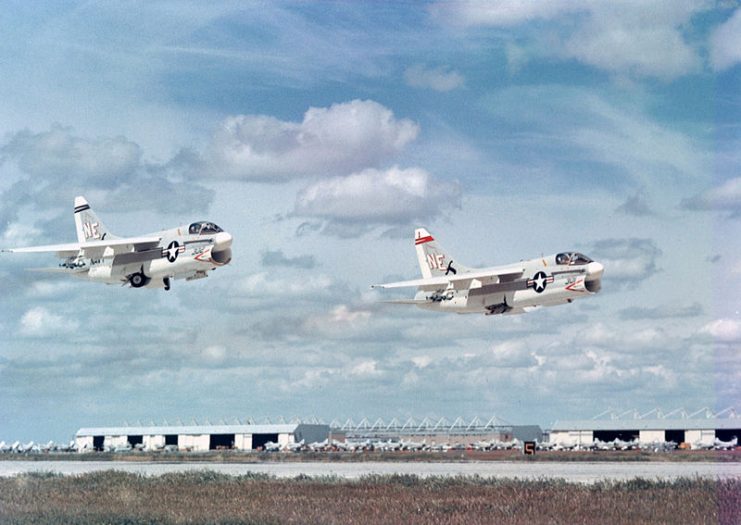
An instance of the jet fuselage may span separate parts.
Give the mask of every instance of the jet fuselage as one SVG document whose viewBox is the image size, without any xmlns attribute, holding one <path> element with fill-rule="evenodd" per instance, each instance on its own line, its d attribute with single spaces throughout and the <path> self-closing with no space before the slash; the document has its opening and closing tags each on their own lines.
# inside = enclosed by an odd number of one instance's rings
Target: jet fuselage
<svg viewBox="0 0 741 525">
<path fill-rule="evenodd" d="M 514 280 L 486 284 L 493 279 L 482 278 L 473 279 L 469 282 L 461 281 L 461 286 L 421 286 L 415 296 L 419 307 L 424 309 L 463 313 L 475 313 L 496 314 L 519 313 L 525 309 L 542 306 L 551 306 L 568 303 L 576 299 L 588 296 L 599 291 L 604 268 L 602 264 L 592 261 L 586 262 L 586 258 L 581 259 L 581 264 L 568 263 L 559 265 L 556 260 L 559 254 L 519 262 L 517 265 L 506 266 L 506 270 L 511 271 L 513 266 L 520 266 L 523 271 L 522 277 Z M 496 268 L 472 270 L 477 274 L 491 271 L 492 276 L 502 272 Z M 465 277 L 465 273 L 459 273 L 457 277 Z M 561 263 L 569 260 L 561 257 Z"/>
</svg>

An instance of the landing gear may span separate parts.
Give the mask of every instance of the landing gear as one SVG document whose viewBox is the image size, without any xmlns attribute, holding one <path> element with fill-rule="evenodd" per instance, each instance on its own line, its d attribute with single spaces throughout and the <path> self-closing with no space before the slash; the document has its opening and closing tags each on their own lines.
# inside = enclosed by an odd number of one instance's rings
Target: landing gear
<svg viewBox="0 0 741 525">
<path fill-rule="evenodd" d="M 142 266 L 139 272 L 130 275 L 128 279 L 130 284 L 134 288 L 139 288 L 145 286 L 149 283 L 151 279 L 145 275 L 143 265 Z"/>
<path fill-rule="evenodd" d="M 164 279 L 163 277 L 164 288 L 166 291 L 170 290 L 170 279 L 169 277 L 165 277 Z"/>
<path fill-rule="evenodd" d="M 508 305 L 505 296 L 503 303 L 490 305 L 485 307 L 487 311 L 484 315 L 492 315 L 503 314 L 508 312 L 512 310 L 512 307 Z"/>
<path fill-rule="evenodd" d="M 130 283 L 132 287 L 137 288 L 141 287 L 146 285 L 148 280 L 146 276 L 142 272 L 138 272 L 131 275 L 129 278 Z"/>
</svg>

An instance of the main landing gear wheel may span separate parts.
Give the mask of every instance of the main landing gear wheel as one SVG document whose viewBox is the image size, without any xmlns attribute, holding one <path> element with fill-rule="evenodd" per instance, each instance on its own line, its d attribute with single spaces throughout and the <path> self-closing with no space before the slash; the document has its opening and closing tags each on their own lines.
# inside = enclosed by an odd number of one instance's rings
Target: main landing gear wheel
<svg viewBox="0 0 741 525">
<path fill-rule="evenodd" d="M 137 288 L 141 287 L 147 284 L 148 279 L 146 277 L 143 272 L 139 272 L 131 275 L 129 279 L 130 283 L 132 287 Z"/>
<path fill-rule="evenodd" d="M 165 277 L 164 279 L 163 277 L 164 289 L 167 290 L 165 291 L 170 290 L 170 279 L 169 277 Z"/>
</svg>

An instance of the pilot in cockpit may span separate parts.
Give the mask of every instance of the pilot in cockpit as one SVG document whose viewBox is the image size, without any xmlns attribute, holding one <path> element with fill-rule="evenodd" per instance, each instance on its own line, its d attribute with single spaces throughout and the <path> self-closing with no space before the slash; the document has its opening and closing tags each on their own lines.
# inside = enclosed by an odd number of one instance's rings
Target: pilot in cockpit
<svg viewBox="0 0 741 525">
<path fill-rule="evenodd" d="M 224 230 L 215 224 L 210 222 L 201 221 L 193 223 L 189 226 L 189 234 L 194 235 L 203 235 L 208 234 L 219 233 Z"/>
<path fill-rule="evenodd" d="M 588 264 L 593 261 L 588 257 L 580 253 L 559 253 L 556 257 L 556 264 L 561 265 L 584 265 Z"/>
</svg>

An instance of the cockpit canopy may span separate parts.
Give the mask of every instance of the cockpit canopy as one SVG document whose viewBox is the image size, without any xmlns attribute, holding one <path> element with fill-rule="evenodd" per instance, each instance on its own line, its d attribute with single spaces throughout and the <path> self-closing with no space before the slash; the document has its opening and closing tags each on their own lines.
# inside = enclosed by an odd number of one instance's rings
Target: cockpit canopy
<svg viewBox="0 0 741 525">
<path fill-rule="evenodd" d="M 570 252 L 568 253 L 560 253 L 556 255 L 556 264 L 561 265 L 584 265 L 589 264 L 593 260 L 588 257 L 580 253 L 576 252 Z"/>
<path fill-rule="evenodd" d="M 219 226 L 213 223 L 205 221 L 201 221 L 192 223 L 189 227 L 189 234 L 197 235 L 201 235 L 218 233 L 224 231 Z"/>
</svg>

